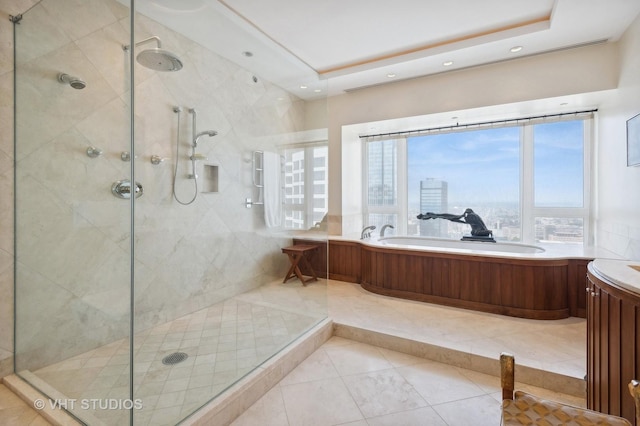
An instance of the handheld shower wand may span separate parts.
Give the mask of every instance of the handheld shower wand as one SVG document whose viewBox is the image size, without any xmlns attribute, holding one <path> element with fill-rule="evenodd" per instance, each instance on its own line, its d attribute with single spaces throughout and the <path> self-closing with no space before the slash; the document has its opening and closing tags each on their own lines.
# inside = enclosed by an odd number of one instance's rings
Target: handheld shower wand
<svg viewBox="0 0 640 426">
<path fill-rule="evenodd" d="M 176 160 L 173 179 L 173 195 L 177 202 L 183 205 L 188 205 L 192 203 L 196 200 L 198 193 L 198 186 L 196 170 L 196 160 L 206 160 L 206 156 L 201 154 L 196 154 L 196 149 L 199 139 L 203 136 L 207 136 L 212 137 L 217 135 L 217 131 L 211 130 L 202 131 L 198 133 L 196 125 L 196 112 L 194 108 L 187 109 L 192 115 L 192 133 L 193 137 L 191 145 L 191 156 L 188 158 L 191 160 L 192 170 L 192 174 L 188 174 L 188 178 L 194 180 L 194 194 L 191 200 L 187 202 L 181 201 L 177 196 L 175 191 L 179 160 L 180 132 L 180 114 L 182 111 L 182 107 L 176 106 L 172 109 L 178 116 L 176 147 Z"/>
<path fill-rule="evenodd" d="M 197 147 L 198 142 L 199 138 L 205 135 L 207 135 L 210 137 L 216 136 L 217 135 L 217 131 L 211 130 L 206 130 L 208 131 L 203 131 L 195 135 L 193 142 L 193 147 Z"/>
<path fill-rule="evenodd" d="M 195 108 L 190 108 L 189 111 L 192 115 L 192 132 L 193 136 L 192 145 L 192 152 L 190 157 L 192 164 L 192 173 L 189 178 L 197 179 L 196 166 L 196 161 L 206 159 L 206 156 L 201 155 L 196 153 L 196 148 L 198 144 L 199 139 L 203 136 L 207 136 L 212 137 L 217 135 L 217 131 L 212 130 L 208 130 L 197 133 L 197 127 L 196 122 L 197 114 Z"/>
<path fill-rule="evenodd" d="M 208 130 L 197 133 L 196 132 L 197 127 L 196 123 L 197 115 L 195 108 L 190 108 L 188 112 L 192 114 L 192 132 L 193 136 L 192 147 L 197 147 L 198 142 L 199 138 L 205 135 L 212 137 L 217 135 L 217 131 L 212 130 Z"/>
</svg>

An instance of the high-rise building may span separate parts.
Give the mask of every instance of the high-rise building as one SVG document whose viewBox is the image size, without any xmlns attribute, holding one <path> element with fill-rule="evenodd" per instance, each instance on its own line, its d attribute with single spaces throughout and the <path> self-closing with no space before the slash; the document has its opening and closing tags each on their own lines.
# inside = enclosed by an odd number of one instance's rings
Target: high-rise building
<svg viewBox="0 0 640 426">
<path fill-rule="evenodd" d="M 328 146 L 318 146 L 284 149 L 284 169 L 283 173 L 284 181 L 283 187 L 284 191 L 284 226 L 288 229 L 307 229 L 322 221 L 328 210 L 328 182 L 327 178 L 328 162 Z"/>
<path fill-rule="evenodd" d="M 446 213 L 448 208 L 448 183 L 434 178 L 428 178 L 420 182 L 420 212 L 425 213 L 429 212 L 436 213 Z M 421 220 L 419 224 L 420 236 L 447 237 L 448 221 L 439 219 Z"/>
<path fill-rule="evenodd" d="M 372 142 L 368 144 L 368 204 L 372 206 L 390 206 L 396 204 L 397 196 L 397 149 L 395 141 L 389 140 Z"/>
</svg>

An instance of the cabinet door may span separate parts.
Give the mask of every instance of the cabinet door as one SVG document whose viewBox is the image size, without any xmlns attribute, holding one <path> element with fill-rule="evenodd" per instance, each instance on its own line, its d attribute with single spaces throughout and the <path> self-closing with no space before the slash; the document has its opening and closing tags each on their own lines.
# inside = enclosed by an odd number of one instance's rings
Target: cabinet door
<svg viewBox="0 0 640 426">
<path fill-rule="evenodd" d="M 595 387 L 593 381 L 593 377 L 595 377 L 595 364 L 594 359 L 595 349 L 594 345 L 595 339 L 594 335 L 595 331 L 594 324 L 594 305 L 591 300 L 590 293 L 594 284 L 590 277 L 587 273 L 586 300 L 585 304 L 587 313 L 586 319 L 587 321 L 587 337 L 586 376 L 585 378 L 587 382 L 587 407 L 591 409 L 595 406 Z"/>
<path fill-rule="evenodd" d="M 595 296 L 596 291 L 600 292 L 600 287 L 592 280 L 590 276 L 587 276 L 586 298 L 587 316 L 587 400 L 588 408 L 597 410 L 596 406 L 599 406 L 600 396 L 599 387 L 596 383 L 600 377 L 600 306 Z"/>
<path fill-rule="evenodd" d="M 614 415 L 625 417 L 633 423 L 635 419 L 635 407 L 633 399 L 627 391 L 627 385 L 633 379 L 637 379 L 640 371 L 640 300 L 637 296 L 588 274 L 587 297 L 587 400 L 588 408 Z"/>
</svg>

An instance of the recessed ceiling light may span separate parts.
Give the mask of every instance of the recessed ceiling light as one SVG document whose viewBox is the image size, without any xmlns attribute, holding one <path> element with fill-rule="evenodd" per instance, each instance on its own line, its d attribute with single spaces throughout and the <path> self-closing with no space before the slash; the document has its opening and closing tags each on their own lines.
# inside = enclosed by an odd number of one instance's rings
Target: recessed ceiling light
<svg viewBox="0 0 640 426">
<path fill-rule="evenodd" d="M 444 63 L 443 61 L 443 66 L 445 66 L 445 67 L 453 65 L 454 62 L 452 61 L 445 61 Z"/>
<path fill-rule="evenodd" d="M 387 76 L 387 78 L 395 78 L 396 76 L 396 74 L 392 73 L 388 73 Z"/>
<path fill-rule="evenodd" d="M 248 57 L 252 57 L 253 55 L 253 53 L 249 51 L 243 51 L 242 54 L 243 56 Z"/>
<path fill-rule="evenodd" d="M 309 87 L 305 85 L 300 85 L 300 89 L 306 89 Z"/>
<path fill-rule="evenodd" d="M 511 54 L 512 53 L 516 53 L 522 50 L 524 48 L 521 46 L 515 46 L 510 49 Z"/>
<path fill-rule="evenodd" d="M 315 89 L 314 91 L 315 93 L 319 93 L 323 90 L 319 89 Z"/>
</svg>

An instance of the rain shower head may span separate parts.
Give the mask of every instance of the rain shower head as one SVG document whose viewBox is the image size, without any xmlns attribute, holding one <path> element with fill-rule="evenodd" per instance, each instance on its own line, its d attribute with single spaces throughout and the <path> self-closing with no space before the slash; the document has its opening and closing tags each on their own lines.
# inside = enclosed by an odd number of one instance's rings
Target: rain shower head
<svg viewBox="0 0 640 426">
<path fill-rule="evenodd" d="M 137 56 L 136 59 L 138 63 L 150 69 L 157 71 L 178 71 L 184 66 L 178 56 L 171 52 L 161 49 L 161 42 L 160 38 L 156 36 L 153 36 L 135 44 L 136 47 L 151 41 L 156 41 L 158 47 L 141 51 Z M 128 50 L 130 46 L 128 44 L 127 46 L 123 46 L 124 50 Z"/>
<path fill-rule="evenodd" d="M 168 51 L 158 48 L 154 48 L 152 49 L 144 50 L 137 55 L 137 62 L 146 67 L 156 71 L 179 71 L 183 66 L 181 60 L 174 54 Z"/>
<path fill-rule="evenodd" d="M 65 73 L 60 73 L 58 76 L 58 81 L 64 84 L 69 84 L 72 88 L 77 89 L 84 89 L 86 86 L 86 82 L 77 77 L 75 77 Z"/>
</svg>

